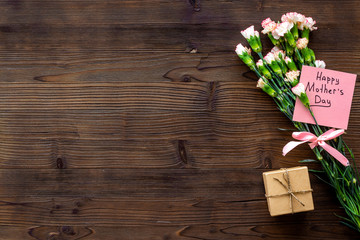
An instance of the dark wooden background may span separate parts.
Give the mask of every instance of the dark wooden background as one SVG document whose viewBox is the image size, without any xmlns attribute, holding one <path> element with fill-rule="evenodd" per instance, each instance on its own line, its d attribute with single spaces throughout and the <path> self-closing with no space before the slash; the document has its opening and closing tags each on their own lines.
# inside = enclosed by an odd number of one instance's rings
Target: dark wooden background
<svg viewBox="0 0 360 240">
<path fill-rule="evenodd" d="M 278 217 L 270 217 L 264 195 L 262 172 L 283 167 L 297 166 L 299 160 L 314 157 L 306 145 L 299 147 L 286 157 L 281 157 L 281 148 L 291 139 L 290 132 L 279 131 L 278 128 L 291 128 L 289 121 L 277 111 L 272 101 L 256 87 L 255 78 L 235 55 L 234 49 L 238 42 L 246 43 L 239 32 L 253 23 L 259 31 L 261 21 L 268 16 L 277 21 L 287 11 L 297 11 L 315 19 L 319 28 L 311 37 L 310 44 L 319 59 L 326 60 L 327 68 L 359 74 L 360 60 L 360 6 L 357 0 L 302 1 L 264 0 L 260 1 L 202 0 L 142 0 L 104 1 L 78 0 L 70 1 L 0 0 L 0 240 L 22 239 L 59 240 L 119 240 L 261 239 L 355 239 L 360 234 L 340 224 L 335 214 L 344 215 L 331 189 L 312 174 L 311 178 L 316 211 Z M 348 133 L 344 138 L 354 150 L 356 156 L 360 158 L 360 87 L 355 92 Z M 263 36 L 266 51 L 270 48 L 269 41 Z"/>
</svg>

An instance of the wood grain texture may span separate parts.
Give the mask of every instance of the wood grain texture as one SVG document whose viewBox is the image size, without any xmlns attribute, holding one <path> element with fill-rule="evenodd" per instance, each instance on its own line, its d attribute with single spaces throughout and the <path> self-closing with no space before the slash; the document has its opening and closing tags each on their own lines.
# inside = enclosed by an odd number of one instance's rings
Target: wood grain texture
<svg viewBox="0 0 360 240">
<path fill-rule="evenodd" d="M 120 239 L 125 240 L 139 239 L 140 240 L 156 240 L 177 239 L 181 240 L 200 239 L 222 239 L 226 240 L 237 239 L 295 239 L 319 239 L 319 235 L 323 239 L 352 239 L 346 237 L 347 233 L 343 227 L 332 223 L 320 224 L 315 223 L 310 225 L 305 223 L 300 223 L 293 224 L 289 223 L 265 224 L 260 227 L 256 224 L 250 225 L 243 224 L 239 225 L 235 224 L 206 224 L 202 225 L 156 226 L 152 225 L 136 226 L 123 226 L 121 225 L 113 227 L 102 226 L 98 227 L 94 226 L 92 227 L 70 226 L 66 225 L 57 227 L 49 226 L 0 227 L 2 234 L 1 239 L 22 239 L 26 240 L 43 239 L 64 239 L 69 240 L 80 239 L 95 240 L 99 239 L 116 240 Z M 299 228 L 312 231 L 313 235 L 305 238 L 296 233 Z M 278 228 L 284 228 L 283 233 L 274 232 Z"/>
<path fill-rule="evenodd" d="M 256 76 L 242 64 L 233 51 L 238 42 L 245 43 L 239 31 L 252 24 L 260 31 L 260 21 L 267 17 L 278 20 L 286 11 L 297 11 L 314 18 L 319 28 L 310 38 L 310 47 L 315 51 L 317 58 L 325 60 L 328 68 L 358 74 L 360 67 L 359 43 L 360 5 L 355 0 L 337 1 L 333 0 L 284 1 L 151 0 L 98 1 L 92 0 L 66 1 L 0 0 L 0 92 L 0 240 L 36 239 L 41 240 L 188 240 L 192 239 L 221 240 L 246 239 L 357 239 L 358 234 L 340 224 L 335 214 L 344 216 L 331 189 L 312 173 L 311 181 L 314 192 L 315 211 L 272 218 L 268 213 L 261 174 L 268 170 L 299 165 L 298 160 L 314 158 L 307 146 L 300 146 L 284 158 L 281 154 L 282 146 L 291 139 L 290 132 L 277 129 L 293 129 L 288 120 L 277 111 L 272 101 L 255 87 Z M 348 132 L 344 137 L 356 155 L 360 157 L 360 91 L 356 88 Z M 269 41 L 262 35 L 265 51 L 271 47 Z M 318 164 L 308 164 L 310 168 L 319 169 Z"/>
<path fill-rule="evenodd" d="M 120 226 L 122 231 L 142 239 L 142 231 L 148 232 L 150 227 L 156 229 L 152 234 L 161 234 L 155 240 L 169 234 L 177 239 L 185 239 L 197 236 L 203 239 L 211 235 L 217 239 L 236 237 L 262 237 L 267 236 L 275 239 L 279 236 L 276 230 L 270 230 L 277 226 L 283 226 L 287 231 L 287 237 L 292 238 L 299 234 L 292 231 L 297 226 L 311 231 L 315 234 L 321 234 L 322 229 L 330 232 L 329 226 L 339 230 L 337 234 L 327 234 L 335 239 L 340 237 L 340 233 L 345 232 L 343 228 L 330 224 L 337 219 L 334 213 L 341 214 L 342 210 L 336 207 L 336 201 L 328 197 L 332 189 L 322 187 L 318 179 L 312 177 L 314 191 L 319 193 L 314 197 L 316 210 L 312 212 L 283 216 L 275 218 L 269 216 L 261 185 L 261 170 L 255 171 L 240 170 L 236 171 L 228 170 L 196 170 L 184 169 L 180 170 L 163 170 L 151 171 L 157 175 L 151 177 L 148 171 L 92 170 L 79 170 L 75 172 L 68 170 L 63 170 L 59 173 L 46 171 L 23 170 L 19 171 L 11 170 L 2 172 L 1 176 L 6 179 L 13 180 L 15 175 L 19 174 L 23 175 L 23 182 L 14 182 L 12 187 L 13 191 L 28 183 L 26 190 L 14 194 L 10 191 L 5 191 L 9 196 L 0 193 L 2 200 L 0 204 L 0 224 L 17 227 L 24 226 L 23 231 L 27 231 L 33 237 L 47 236 L 51 234 L 67 235 L 63 231 L 75 232 L 68 237 L 87 235 L 99 238 L 106 236 L 103 229 L 111 229 L 115 226 Z M 32 187 L 41 184 L 46 191 Z M 38 226 L 29 229 L 29 223 Z M 87 174 L 88 179 L 84 180 L 83 174 Z M 199 183 L 193 186 L 194 178 Z M 225 183 L 220 179 L 227 178 Z M 88 194 L 90 188 L 93 194 Z M 101 188 L 108 185 L 106 190 Z M 62 197 L 58 197 L 61 190 Z M 113 233 L 120 231 L 113 229 Z M 139 228 L 140 232 L 135 231 Z"/>
</svg>

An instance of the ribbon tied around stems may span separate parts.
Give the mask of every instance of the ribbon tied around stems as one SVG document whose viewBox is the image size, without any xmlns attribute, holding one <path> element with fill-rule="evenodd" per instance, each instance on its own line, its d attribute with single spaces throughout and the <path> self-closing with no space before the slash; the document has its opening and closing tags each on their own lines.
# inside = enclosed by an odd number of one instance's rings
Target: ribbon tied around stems
<svg viewBox="0 0 360 240">
<path fill-rule="evenodd" d="M 344 129 L 337 130 L 333 129 L 330 129 L 318 137 L 315 135 L 309 132 L 293 132 L 292 135 L 293 138 L 301 141 L 291 141 L 284 146 L 283 151 L 283 156 L 284 156 L 298 145 L 308 142 L 309 145 L 311 149 L 316 148 L 314 147 L 319 146 L 321 147 L 337 160 L 342 164 L 345 166 L 349 166 L 349 162 L 347 158 L 336 149 L 332 147 L 325 142 L 329 140 L 334 139 L 344 133 Z"/>
</svg>

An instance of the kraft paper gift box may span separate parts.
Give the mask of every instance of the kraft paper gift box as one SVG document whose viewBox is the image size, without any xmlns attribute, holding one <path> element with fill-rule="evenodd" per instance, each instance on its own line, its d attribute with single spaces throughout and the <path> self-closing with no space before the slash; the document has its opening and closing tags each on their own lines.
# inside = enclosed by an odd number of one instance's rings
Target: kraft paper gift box
<svg viewBox="0 0 360 240">
<path fill-rule="evenodd" d="M 266 172 L 263 173 L 263 177 L 269 212 L 271 216 L 275 216 L 294 213 L 314 210 L 313 200 L 312 195 L 312 190 L 310 184 L 308 169 L 305 165 L 304 167 L 296 167 Z"/>
</svg>

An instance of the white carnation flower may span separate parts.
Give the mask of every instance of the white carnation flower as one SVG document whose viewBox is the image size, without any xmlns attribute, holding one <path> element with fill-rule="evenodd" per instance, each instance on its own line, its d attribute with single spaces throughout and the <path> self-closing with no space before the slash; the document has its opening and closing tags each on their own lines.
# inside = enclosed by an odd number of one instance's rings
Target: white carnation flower
<svg viewBox="0 0 360 240">
<path fill-rule="evenodd" d="M 259 59 L 256 64 L 257 67 L 265 65 L 264 64 L 263 62 L 262 59 Z"/>
<path fill-rule="evenodd" d="M 244 53 L 248 53 L 250 56 L 251 52 L 251 49 L 248 48 L 243 46 L 242 44 L 238 44 L 236 47 L 235 51 L 238 55 L 242 55 Z"/>
<path fill-rule="evenodd" d="M 293 61 L 292 60 L 292 59 L 287 56 L 284 58 L 285 63 L 287 64 Z"/>
<path fill-rule="evenodd" d="M 306 17 L 308 18 L 305 18 L 303 22 L 300 24 L 299 28 L 300 30 L 304 30 L 304 28 L 310 29 L 312 31 L 317 29 L 318 28 L 314 26 L 316 23 L 317 22 L 310 17 Z"/>
<path fill-rule="evenodd" d="M 257 87 L 261 88 L 262 90 L 264 88 L 265 84 L 265 83 L 262 78 L 260 78 L 257 83 Z"/>
<path fill-rule="evenodd" d="M 271 50 L 272 53 L 275 53 L 281 50 L 278 46 L 274 46 Z"/>
<path fill-rule="evenodd" d="M 269 52 L 264 58 L 265 61 L 269 64 L 271 64 L 272 61 L 275 61 L 275 57 L 273 53 Z"/>
<path fill-rule="evenodd" d="M 247 39 L 250 39 L 251 36 L 259 36 L 259 33 L 258 32 L 254 30 L 254 26 L 253 25 L 251 26 L 246 29 L 242 31 L 241 30 L 241 34 Z"/>
<path fill-rule="evenodd" d="M 295 87 L 292 88 L 292 92 L 296 95 L 300 97 L 302 95 L 300 94 L 305 94 L 305 87 L 302 83 L 298 83 Z"/>
<path fill-rule="evenodd" d="M 291 22 L 282 22 L 282 23 L 277 25 L 276 29 L 272 32 L 275 39 L 280 39 L 278 38 L 285 36 L 283 35 L 292 29 L 290 28 L 292 28 L 294 24 Z"/>
<path fill-rule="evenodd" d="M 290 82 L 294 82 L 292 81 L 297 80 L 300 74 L 300 71 L 298 70 L 296 71 L 290 71 L 285 74 L 286 76 L 287 77 L 283 80 Z"/>
<path fill-rule="evenodd" d="M 320 60 L 316 60 L 315 62 L 315 66 L 318 68 L 324 68 L 325 70 L 326 65 L 324 61 Z"/>
</svg>

